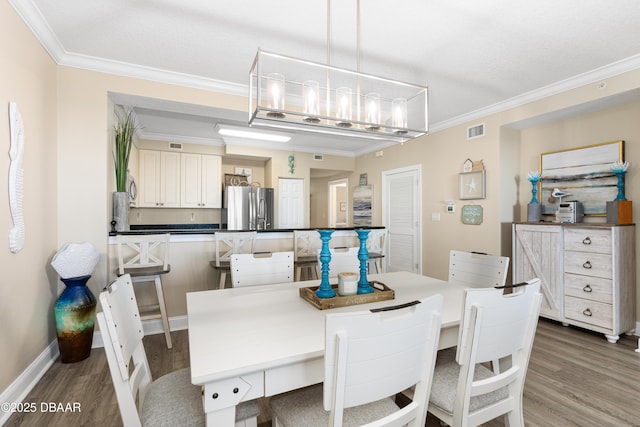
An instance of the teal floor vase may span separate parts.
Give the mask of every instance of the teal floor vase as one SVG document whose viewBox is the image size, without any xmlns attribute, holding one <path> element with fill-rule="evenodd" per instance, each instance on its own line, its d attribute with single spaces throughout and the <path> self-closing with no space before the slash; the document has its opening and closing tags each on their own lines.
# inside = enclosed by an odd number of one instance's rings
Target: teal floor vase
<svg viewBox="0 0 640 427">
<path fill-rule="evenodd" d="M 59 352 L 62 363 L 74 363 L 85 359 L 90 356 L 94 329 L 96 306 L 96 299 L 86 284 L 91 275 L 71 278 L 61 279 L 66 286 L 66 288 L 57 299 L 54 309 Z"/>
</svg>

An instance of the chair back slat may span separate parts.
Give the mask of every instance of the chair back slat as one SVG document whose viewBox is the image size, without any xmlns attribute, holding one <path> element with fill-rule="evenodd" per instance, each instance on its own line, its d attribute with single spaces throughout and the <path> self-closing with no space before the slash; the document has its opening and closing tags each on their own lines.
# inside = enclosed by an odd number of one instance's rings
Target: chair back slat
<svg viewBox="0 0 640 427">
<path fill-rule="evenodd" d="M 443 297 L 437 295 L 410 306 L 391 310 L 374 312 L 370 311 L 330 314 L 326 315 L 325 338 L 325 371 L 323 401 L 325 409 L 333 412 L 334 425 L 341 425 L 342 411 L 347 408 L 372 402 L 391 396 L 415 385 L 414 403 L 385 419 L 389 423 L 375 425 L 402 425 L 415 416 L 419 421 L 425 419 L 439 337 Z"/>
<path fill-rule="evenodd" d="M 321 248 L 322 242 L 320 239 L 319 234 L 316 230 L 294 230 L 294 250 L 295 262 L 300 257 L 316 256 L 319 252 Z"/>
<path fill-rule="evenodd" d="M 253 231 L 249 232 L 215 232 L 215 259 L 216 267 L 220 267 L 221 262 L 229 262 L 233 254 L 253 253 L 257 232 Z"/>
<path fill-rule="evenodd" d="M 231 256 L 231 265 L 232 287 L 238 287 L 293 282 L 294 264 L 294 253 L 290 252 L 275 252 L 248 254 L 235 254 Z"/>
<path fill-rule="evenodd" d="M 502 286 L 505 284 L 509 263 L 509 257 L 500 256 L 470 252 L 452 250 L 450 252 L 449 273 L 448 282 L 470 287 L 479 288 Z"/>
<path fill-rule="evenodd" d="M 385 255 L 385 245 L 386 241 L 387 229 L 372 229 L 370 232 L 366 243 L 368 251 L 382 254 Z"/>
<path fill-rule="evenodd" d="M 123 275 L 125 270 L 134 269 L 141 269 L 153 267 L 160 267 L 164 270 L 167 270 L 169 265 L 169 246 L 170 234 L 166 233 L 164 234 L 142 235 L 124 235 L 120 234 L 116 236 L 118 263 L 118 274 Z"/>
</svg>

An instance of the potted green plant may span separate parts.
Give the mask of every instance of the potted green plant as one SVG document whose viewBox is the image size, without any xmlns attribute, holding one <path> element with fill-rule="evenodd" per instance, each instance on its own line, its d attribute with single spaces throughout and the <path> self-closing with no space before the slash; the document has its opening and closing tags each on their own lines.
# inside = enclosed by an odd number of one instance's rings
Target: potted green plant
<svg viewBox="0 0 640 427">
<path fill-rule="evenodd" d="M 133 140 L 133 136 L 136 128 L 135 121 L 135 116 L 132 110 L 116 112 L 116 123 L 114 126 L 114 149 L 113 154 L 114 160 L 116 187 L 116 191 L 113 195 L 113 219 L 116 231 L 127 231 L 129 227 L 128 214 L 129 216 L 129 195 L 127 187 L 127 181 L 128 167 Z"/>
</svg>

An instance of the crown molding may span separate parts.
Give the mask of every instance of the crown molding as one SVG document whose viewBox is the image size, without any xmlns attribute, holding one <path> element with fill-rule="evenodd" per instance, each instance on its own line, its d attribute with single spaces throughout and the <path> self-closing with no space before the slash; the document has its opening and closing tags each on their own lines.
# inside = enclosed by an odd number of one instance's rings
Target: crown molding
<svg viewBox="0 0 640 427">
<path fill-rule="evenodd" d="M 65 50 L 57 37 L 42 15 L 40 11 L 31 0 L 8 0 L 8 1 L 42 45 L 55 62 L 59 64 L 61 59 L 65 54 Z"/>
<path fill-rule="evenodd" d="M 638 54 L 593 70 L 525 93 L 498 103 L 446 120 L 437 123 L 430 126 L 430 133 L 443 130 L 472 121 L 475 121 L 482 118 L 511 109 L 574 89 L 601 81 L 628 72 L 640 69 L 640 54 Z"/>
<path fill-rule="evenodd" d="M 247 97 L 248 95 L 248 86 L 246 85 L 165 70 L 139 65 L 84 55 L 72 54 L 65 53 L 59 62 L 60 65 L 89 70 L 104 73 L 182 86 L 228 94 Z"/>
</svg>

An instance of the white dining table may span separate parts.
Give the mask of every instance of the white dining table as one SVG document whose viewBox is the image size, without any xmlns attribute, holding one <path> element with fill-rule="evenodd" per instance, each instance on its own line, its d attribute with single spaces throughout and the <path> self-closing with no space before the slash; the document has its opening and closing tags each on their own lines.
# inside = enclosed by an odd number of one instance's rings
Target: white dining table
<svg viewBox="0 0 640 427">
<path fill-rule="evenodd" d="M 207 425 L 221 427 L 235 425 L 235 406 L 243 401 L 272 395 L 323 382 L 324 326 L 326 314 L 362 310 L 401 304 L 439 294 L 443 295 L 442 324 L 439 345 L 441 349 L 457 345 L 464 287 L 433 278 L 408 272 L 394 272 L 371 275 L 367 277 L 385 284 L 395 292 L 395 299 L 326 310 L 320 310 L 299 296 L 299 287 L 318 286 L 319 280 L 187 293 L 188 332 L 192 383 L 203 387 L 203 402 Z"/>
</svg>

